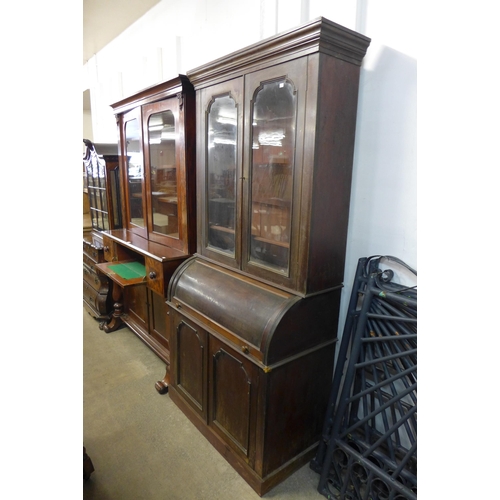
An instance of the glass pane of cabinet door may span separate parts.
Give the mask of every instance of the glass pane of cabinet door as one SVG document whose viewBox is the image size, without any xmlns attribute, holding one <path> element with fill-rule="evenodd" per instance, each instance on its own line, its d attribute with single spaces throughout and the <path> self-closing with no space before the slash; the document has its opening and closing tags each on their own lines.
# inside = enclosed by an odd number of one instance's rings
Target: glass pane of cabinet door
<svg viewBox="0 0 500 500">
<path fill-rule="evenodd" d="M 293 84 L 285 78 L 275 81 L 266 83 L 254 93 L 252 115 L 252 147 L 250 168 L 251 190 L 251 216 L 250 261 L 288 275 L 290 258 L 291 209 L 293 187 L 293 177 L 295 142 L 296 102 L 296 92 Z"/>
<path fill-rule="evenodd" d="M 199 122 L 204 138 L 205 147 L 199 148 L 197 160 L 198 166 L 198 184 L 199 188 L 198 217 L 201 230 L 201 237 L 199 241 L 199 253 L 232 267 L 239 268 L 241 255 L 241 201 L 242 180 L 243 96 L 243 78 L 237 78 L 202 90 L 197 101 Z"/>
<path fill-rule="evenodd" d="M 86 168 L 86 176 L 87 190 L 89 198 L 89 208 L 92 225 L 92 228 L 99 231 L 106 230 L 110 228 L 108 213 L 107 186 L 106 179 L 106 163 L 103 157 L 99 156 L 96 151 L 87 149 L 88 154 L 84 161 Z"/>
<path fill-rule="evenodd" d="M 304 125 L 306 104 L 307 66 L 304 59 L 300 59 L 245 75 L 245 130 L 247 145 L 243 175 L 245 179 L 241 268 L 245 271 L 278 284 L 293 288 L 298 275 L 301 255 L 298 233 L 301 214 L 300 206 L 302 186 L 302 158 L 304 146 Z"/>
<path fill-rule="evenodd" d="M 152 206 L 152 231 L 158 233 L 168 235 L 175 238 L 179 238 L 179 229 L 177 209 L 178 203 L 178 198 L 175 121 L 171 110 L 151 114 L 148 121 L 149 143 L 149 176 L 151 188 Z"/>
<path fill-rule="evenodd" d="M 146 185 L 148 213 L 147 218 L 148 238 L 152 241 L 182 250 L 187 245 L 187 213 L 186 198 L 187 168 L 185 156 L 185 140 L 183 126 L 183 119 L 184 115 L 178 97 L 172 97 L 156 103 L 146 104 L 142 107 L 144 146 L 144 160 L 146 167 Z"/>
<path fill-rule="evenodd" d="M 126 186 L 126 194 L 128 201 L 128 225 L 131 230 L 141 235 L 146 236 L 146 220 L 144 174 L 144 161 L 142 147 L 142 137 L 140 123 L 140 109 L 129 112 L 125 115 L 123 125 L 124 129 L 123 134 L 124 140 L 123 151 L 125 162 Z"/>
<path fill-rule="evenodd" d="M 122 226 L 120 195 L 120 184 L 119 177 L 120 173 L 119 168 L 119 156 L 117 155 L 112 158 L 106 158 L 107 182 L 107 189 L 109 193 L 108 203 L 110 204 L 108 212 L 110 227 L 115 228 L 121 228 Z"/>
<path fill-rule="evenodd" d="M 215 97 L 208 110 L 207 165 L 208 227 L 208 246 L 221 252 L 225 253 L 234 258 L 235 254 L 236 188 L 237 119 L 237 108 L 234 100 L 230 95 Z"/>
</svg>

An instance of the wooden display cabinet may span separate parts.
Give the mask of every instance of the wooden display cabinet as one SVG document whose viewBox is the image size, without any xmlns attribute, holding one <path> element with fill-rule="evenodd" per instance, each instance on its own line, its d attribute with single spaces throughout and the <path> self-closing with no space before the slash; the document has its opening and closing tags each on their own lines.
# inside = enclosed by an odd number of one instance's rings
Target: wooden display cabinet
<svg viewBox="0 0 500 500">
<path fill-rule="evenodd" d="M 86 310 L 96 319 L 102 321 L 109 319 L 112 309 L 112 304 L 109 279 L 97 269 L 96 265 L 104 261 L 104 255 L 102 231 L 121 226 L 120 210 L 119 164 L 116 146 L 110 145 L 94 145 L 91 141 L 84 139 L 86 145 L 83 159 L 84 177 L 84 194 L 88 199 L 89 218 L 91 223 L 90 231 L 84 231 L 83 244 L 83 304 Z"/>
<path fill-rule="evenodd" d="M 190 71 L 188 75 L 196 90 L 197 101 L 198 229 L 198 253 L 204 257 L 304 296 L 341 285 L 343 277 L 352 170 L 360 62 L 365 53 L 368 41 L 365 37 L 325 20 L 320 19 Z"/>
<path fill-rule="evenodd" d="M 173 271 L 196 250 L 195 199 L 195 119 L 194 91 L 186 76 L 180 75 L 173 79 L 147 89 L 112 105 L 117 119 L 121 170 L 123 229 L 104 231 L 103 238 L 105 262 L 98 267 L 111 279 L 114 310 L 110 321 L 101 324 L 102 329 L 109 333 L 126 324 L 167 364 L 165 379 L 158 382 L 156 388 L 161 394 L 168 390 L 170 354 L 167 313 L 165 301 L 167 286 Z"/>
<path fill-rule="evenodd" d="M 332 378 L 340 297 L 343 279 L 360 67 L 370 41 L 365 36 L 321 18 L 187 72 L 196 92 L 197 118 L 197 152 L 198 240 L 197 255 L 180 266 L 171 279 L 167 302 L 170 312 L 172 352 L 171 397 L 200 430 L 261 496 L 313 457 L 319 441 Z"/>
</svg>

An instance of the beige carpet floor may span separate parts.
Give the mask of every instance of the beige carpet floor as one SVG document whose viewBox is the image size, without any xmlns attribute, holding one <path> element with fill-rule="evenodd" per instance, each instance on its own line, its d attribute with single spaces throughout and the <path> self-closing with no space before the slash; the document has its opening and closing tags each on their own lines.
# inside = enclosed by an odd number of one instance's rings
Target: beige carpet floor
<svg viewBox="0 0 500 500">
<path fill-rule="evenodd" d="M 83 423 L 83 443 L 95 469 L 89 480 L 83 482 L 83 499 L 109 500 L 256 500 L 260 498 L 254 491 L 209 443 L 171 400 L 168 394 L 159 396 L 154 387 L 155 382 L 164 376 L 165 365 L 127 326 L 108 335 L 99 329 L 98 322 L 84 311 L 83 316 Z M 324 497 L 316 491 L 320 476 L 305 465 L 285 481 L 266 494 L 263 498 L 282 500 L 319 500 Z"/>
</svg>

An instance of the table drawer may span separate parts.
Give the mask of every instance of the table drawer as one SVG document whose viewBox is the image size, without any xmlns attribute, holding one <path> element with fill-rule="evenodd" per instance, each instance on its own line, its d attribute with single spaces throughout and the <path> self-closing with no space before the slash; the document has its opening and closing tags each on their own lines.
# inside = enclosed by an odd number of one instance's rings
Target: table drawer
<svg viewBox="0 0 500 500">
<path fill-rule="evenodd" d="M 107 284 L 107 279 L 105 276 L 97 274 L 92 268 L 84 263 L 83 268 L 83 279 L 96 290 L 98 290 Z"/>
<path fill-rule="evenodd" d="M 96 271 L 96 266 L 95 266 L 98 262 L 93 259 L 88 255 L 84 253 L 83 256 L 83 262 L 84 266 L 88 267 L 91 271 L 95 273 Z"/>
<path fill-rule="evenodd" d="M 100 295 L 99 291 L 93 288 L 90 284 L 83 280 L 83 296 L 84 300 L 94 307 L 97 310 L 99 310 Z"/>
<path fill-rule="evenodd" d="M 164 280 L 164 271 L 162 263 L 158 261 L 146 257 L 145 261 L 147 286 L 152 290 L 163 296 L 164 294 L 164 289 L 165 285 Z"/>
<path fill-rule="evenodd" d="M 84 258 L 87 257 L 97 263 L 100 259 L 100 253 L 102 256 L 102 249 L 95 246 L 91 243 L 91 242 L 83 240 L 83 246 Z"/>
<path fill-rule="evenodd" d="M 103 317 L 107 317 L 111 312 L 111 305 L 110 298 L 107 293 L 108 289 L 104 288 L 100 290 L 96 290 L 89 284 L 85 281 L 83 281 L 83 299 L 84 303 L 88 305 L 98 316 Z"/>
<path fill-rule="evenodd" d="M 117 253 L 116 246 L 115 242 L 106 236 L 103 236 L 103 245 L 104 259 L 106 262 L 110 262 L 117 261 Z"/>
</svg>

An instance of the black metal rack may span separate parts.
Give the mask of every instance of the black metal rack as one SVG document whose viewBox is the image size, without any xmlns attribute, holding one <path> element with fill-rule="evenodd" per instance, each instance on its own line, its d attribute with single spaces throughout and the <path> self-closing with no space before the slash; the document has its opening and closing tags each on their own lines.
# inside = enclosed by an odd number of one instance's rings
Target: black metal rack
<svg viewBox="0 0 500 500">
<path fill-rule="evenodd" d="M 383 500 L 416 499 L 417 479 L 417 287 L 406 287 L 392 282 L 394 270 L 380 268 L 381 261 L 389 261 L 404 267 L 416 276 L 416 272 L 397 258 L 377 256 L 359 259 L 332 387 L 328 409 L 325 418 L 322 439 L 316 456 L 311 462 L 311 468 L 320 474 L 318 491 L 328 499 L 353 500 Z"/>
</svg>

